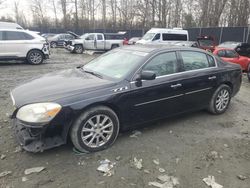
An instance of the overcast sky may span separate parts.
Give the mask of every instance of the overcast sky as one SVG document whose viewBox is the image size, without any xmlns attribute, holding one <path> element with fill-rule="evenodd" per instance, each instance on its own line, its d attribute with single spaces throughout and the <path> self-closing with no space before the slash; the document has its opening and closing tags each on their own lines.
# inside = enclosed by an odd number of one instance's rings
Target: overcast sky
<svg viewBox="0 0 250 188">
<path fill-rule="evenodd" d="M 5 0 L 3 4 L 1 5 L 0 10 L 0 17 L 3 16 L 9 16 L 13 17 L 14 15 L 14 2 L 18 0 Z M 29 9 L 28 2 L 30 0 L 19 0 L 19 7 L 21 11 L 22 9 L 25 13 L 27 11 L 28 12 L 25 15 L 29 15 L 27 14 L 28 13 L 30 8 Z M 24 11 L 25 9 L 26 11 Z"/>
</svg>

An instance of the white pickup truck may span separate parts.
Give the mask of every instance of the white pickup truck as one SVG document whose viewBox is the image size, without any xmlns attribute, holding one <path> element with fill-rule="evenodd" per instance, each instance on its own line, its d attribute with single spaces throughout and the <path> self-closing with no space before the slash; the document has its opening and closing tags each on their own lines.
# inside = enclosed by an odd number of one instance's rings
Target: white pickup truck
<svg viewBox="0 0 250 188">
<path fill-rule="evenodd" d="M 123 45 L 124 41 L 124 34 L 116 33 L 88 33 L 81 36 L 80 39 L 76 39 L 69 41 L 67 45 L 64 47 L 68 50 L 73 53 L 79 53 L 77 54 L 83 53 L 84 50 L 104 51 L 110 50 Z"/>
</svg>

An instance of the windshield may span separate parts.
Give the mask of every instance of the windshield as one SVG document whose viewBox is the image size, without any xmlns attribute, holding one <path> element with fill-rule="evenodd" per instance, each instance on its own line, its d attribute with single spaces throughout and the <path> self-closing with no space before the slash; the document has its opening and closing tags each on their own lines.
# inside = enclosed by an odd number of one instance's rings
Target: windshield
<svg viewBox="0 0 250 188">
<path fill-rule="evenodd" d="M 240 43 L 232 42 L 224 42 L 226 43 L 222 43 L 217 47 L 225 48 L 229 48 L 233 49 L 237 47 L 239 44 Z"/>
<path fill-rule="evenodd" d="M 146 33 L 143 37 L 142 39 L 145 40 L 152 40 L 155 35 L 155 33 Z"/>
<path fill-rule="evenodd" d="M 198 41 L 201 47 L 202 46 L 213 46 L 214 44 L 212 40 L 204 39 L 199 39 Z"/>
<path fill-rule="evenodd" d="M 84 66 L 84 70 L 94 72 L 98 74 L 110 77 L 115 79 L 119 79 L 124 77 L 129 73 L 137 66 L 138 66 L 140 62 L 147 54 L 148 53 L 135 52 L 123 50 L 115 50 L 117 51 L 112 51 L 101 56 L 93 60 L 89 63 Z"/>
</svg>

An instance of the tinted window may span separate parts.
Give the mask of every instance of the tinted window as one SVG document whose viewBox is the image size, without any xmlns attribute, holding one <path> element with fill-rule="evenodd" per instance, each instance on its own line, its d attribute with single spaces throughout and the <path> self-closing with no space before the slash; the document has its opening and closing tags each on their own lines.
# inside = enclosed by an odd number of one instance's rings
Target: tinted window
<svg viewBox="0 0 250 188">
<path fill-rule="evenodd" d="M 177 60 L 175 52 L 168 52 L 170 53 L 165 53 L 158 55 L 151 60 L 150 61 L 143 69 L 143 70 L 154 71 L 156 75 L 157 76 L 161 76 L 175 73 L 178 71 L 177 64 Z"/>
<path fill-rule="evenodd" d="M 226 57 L 230 58 L 234 58 L 238 57 L 238 55 L 235 51 L 231 50 L 226 50 Z"/>
<path fill-rule="evenodd" d="M 209 64 L 210 67 L 214 67 L 215 65 L 215 61 L 213 57 L 209 55 L 207 55 L 207 57 Z"/>
<path fill-rule="evenodd" d="M 101 35 L 97 35 L 97 40 L 103 40 L 103 36 Z"/>
<path fill-rule="evenodd" d="M 120 40 L 124 39 L 124 35 L 114 34 L 105 34 L 105 39 L 108 40 Z"/>
<path fill-rule="evenodd" d="M 217 55 L 220 57 L 226 57 L 226 53 L 225 50 L 221 50 L 219 51 L 218 51 Z"/>
<path fill-rule="evenodd" d="M 30 35 L 26 33 L 20 32 L 10 31 L 6 31 L 5 34 L 5 40 L 30 40 L 34 38 Z"/>
<path fill-rule="evenodd" d="M 3 33 L 4 32 L 0 31 L 0 40 L 3 40 Z"/>
<path fill-rule="evenodd" d="M 180 53 L 182 54 L 181 55 L 183 60 L 184 68 L 185 71 L 201 69 L 210 67 L 209 66 L 208 59 L 207 60 L 207 55 L 203 53 L 198 52 L 184 51 Z"/>
<path fill-rule="evenodd" d="M 187 41 L 187 35 L 179 34 L 172 34 L 164 33 L 163 35 L 162 33 L 163 39 L 163 41 L 173 40 L 176 41 Z"/>
<path fill-rule="evenodd" d="M 153 39 L 153 41 L 161 39 L 160 38 L 160 34 L 158 32 L 158 35 L 157 33 Z"/>
</svg>

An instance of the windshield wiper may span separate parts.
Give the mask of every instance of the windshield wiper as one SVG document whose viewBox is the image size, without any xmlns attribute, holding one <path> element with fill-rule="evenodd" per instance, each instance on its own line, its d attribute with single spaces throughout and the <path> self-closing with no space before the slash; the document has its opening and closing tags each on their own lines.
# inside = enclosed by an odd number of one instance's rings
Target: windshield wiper
<svg viewBox="0 0 250 188">
<path fill-rule="evenodd" d="M 93 75 L 102 79 L 103 77 L 103 76 L 95 72 L 83 69 L 85 68 L 83 67 L 78 67 L 81 69 L 85 72 Z"/>
</svg>

